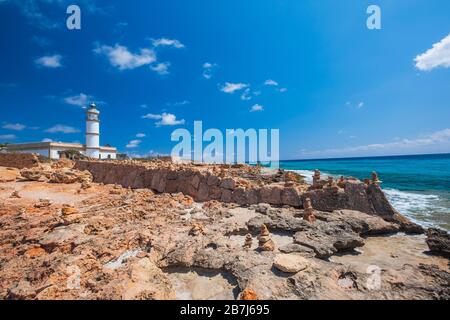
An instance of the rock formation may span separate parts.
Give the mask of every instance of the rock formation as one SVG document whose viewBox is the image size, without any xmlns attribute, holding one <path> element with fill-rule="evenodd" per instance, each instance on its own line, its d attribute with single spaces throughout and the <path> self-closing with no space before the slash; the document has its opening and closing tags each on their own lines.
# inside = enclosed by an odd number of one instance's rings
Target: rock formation
<svg viewBox="0 0 450 320">
<path fill-rule="evenodd" d="M 189 235 L 193 236 L 197 236 L 201 234 L 204 235 L 206 233 L 202 224 L 198 223 L 194 223 L 191 228 L 189 232 Z"/>
<path fill-rule="evenodd" d="M 450 236 L 448 232 L 435 228 L 431 228 L 427 230 L 427 237 L 426 242 L 431 252 L 440 255 L 450 258 Z"/>
<path fill-rule="evenodd" d="M 34 205 L 35 208 L 42 208 L 51 206 L 51 201 L 48 199 L 39 199 L 39 202 L 35 204 Z"/>
<path fill-rule="evenodd" d="M 258 237 L 259 245 L 258 249 L 262 251 L 274 251 L 275 247 L 275 244 L 271 238 L 270 235 L 268 228 L 263 224 L 261 227 L 260 233 Z"/>
<path fill-rule="evenodd" d="M 16 190 L 12 192 L 10 196 L 10 198 L 17 198 L 17 199 L 21 198 L 21 197 L 18 191 Z"/>
</svg>

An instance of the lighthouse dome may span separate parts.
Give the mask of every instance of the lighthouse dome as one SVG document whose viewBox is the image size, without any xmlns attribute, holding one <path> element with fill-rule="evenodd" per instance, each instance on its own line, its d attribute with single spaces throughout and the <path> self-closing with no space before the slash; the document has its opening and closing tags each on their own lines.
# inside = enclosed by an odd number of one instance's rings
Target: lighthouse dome
<svg viewBox="0 0 450 320">
<path fill-rule="evenodd" d="M 97 110 L 97 107 L 95 103 L 91 103 L 89 106 L 88 113 L 93 113 L 97 114 L 101 113 Z"/>
</svg>

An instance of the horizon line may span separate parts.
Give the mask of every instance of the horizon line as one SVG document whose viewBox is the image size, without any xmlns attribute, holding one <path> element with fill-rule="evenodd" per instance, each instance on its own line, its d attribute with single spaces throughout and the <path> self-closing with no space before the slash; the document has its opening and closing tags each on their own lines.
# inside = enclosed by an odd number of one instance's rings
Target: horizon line
<svg viewBox="0 0 450 320">
<path fill-rule="evenodd" d="M 441 153 L 437 153 L 409 154 L 388 155 L 366 156 L 343 157 L 325 158 L 320 158 L 302 159 L 298 159 L 278 160 L 281 162 L 285 162 L 304 161 L 317 161 L 338 160 L 348 160 L 355 159 L 374 158 L 395 157 L 401 157 L 422 156 L 429 156 L 446 155 L 450 155 L 450 152 L 445 152 Z"/>
</svg>

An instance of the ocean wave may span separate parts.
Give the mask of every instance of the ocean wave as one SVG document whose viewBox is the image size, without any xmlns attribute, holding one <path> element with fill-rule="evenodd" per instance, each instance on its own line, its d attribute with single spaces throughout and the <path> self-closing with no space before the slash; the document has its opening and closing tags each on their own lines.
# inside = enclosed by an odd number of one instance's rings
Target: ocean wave
<svg viewBox="0 0 450 320">
<path fill-rule="evenodd" d="M 395 189 L 383 189 L 392 206 L 402 214 L 408 217 L 413 221 L 426 227 L 434 226 L 433 217 L 435 213 L 444 212 L 448 211 L 448 209 L 440 205 L 441 200 L 439 196 L 431 194 L 422 194 L 411 192 L 402 191 Z"/>
<path fill-rule="evenodd" d="M 306 182 L 312 185 L 314 172 L 313 170 L 286 170 L 289 171 L 294 172 L 299 174 L 303 176 L 305 181 Z M 332 176 L 335 178 L 341 177 L 339 175 L 335 175 L 325 172 L 321 171 L 321 177 L 325 177 Z"/>
<path fill-rule="evenodd" d="M 443 203 L 443 201 L 438 195 L 432 194 L 427 194 L 404 191 L 391 188 L 382 189 L 392 206 L 398 211 L 414 222 L 426 227 L 430 227 L 439 225 L 436 220 L 436 215 L 448 214 L 449 210 Z M 314 171 L 312 170 L 288 170 L 299 174 L 305 177 L 305 182 L 312 184 Z M 322 176 L 332 176 L 336 179 L 339 175 L 330 174 L 326 172 L 321 172 Z"/>
</svg>

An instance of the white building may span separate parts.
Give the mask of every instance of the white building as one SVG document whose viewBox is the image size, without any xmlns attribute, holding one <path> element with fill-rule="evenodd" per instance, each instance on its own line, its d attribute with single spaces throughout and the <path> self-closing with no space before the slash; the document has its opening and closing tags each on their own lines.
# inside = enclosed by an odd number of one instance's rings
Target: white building
<svg viewBox="0 0 450 320">
<path fill-rule="evenodd" d="M 54 159 L 59 159 L 64 151 L 77 151 L 88 157 L 98 159 L 116 159 L 117 149 L 109 146 L 100 146 L 100 125 L 99 116 L 100 112 L 97 110 L 96 106 L 93 102 L 87 110 L 86 127 L 86 144 L 69 143 L 59 142 L 44 142 L 15 144 L 11 144 L 6 147 L 7 152 L 30 153 L 35 153 Z"/>
</svg>

